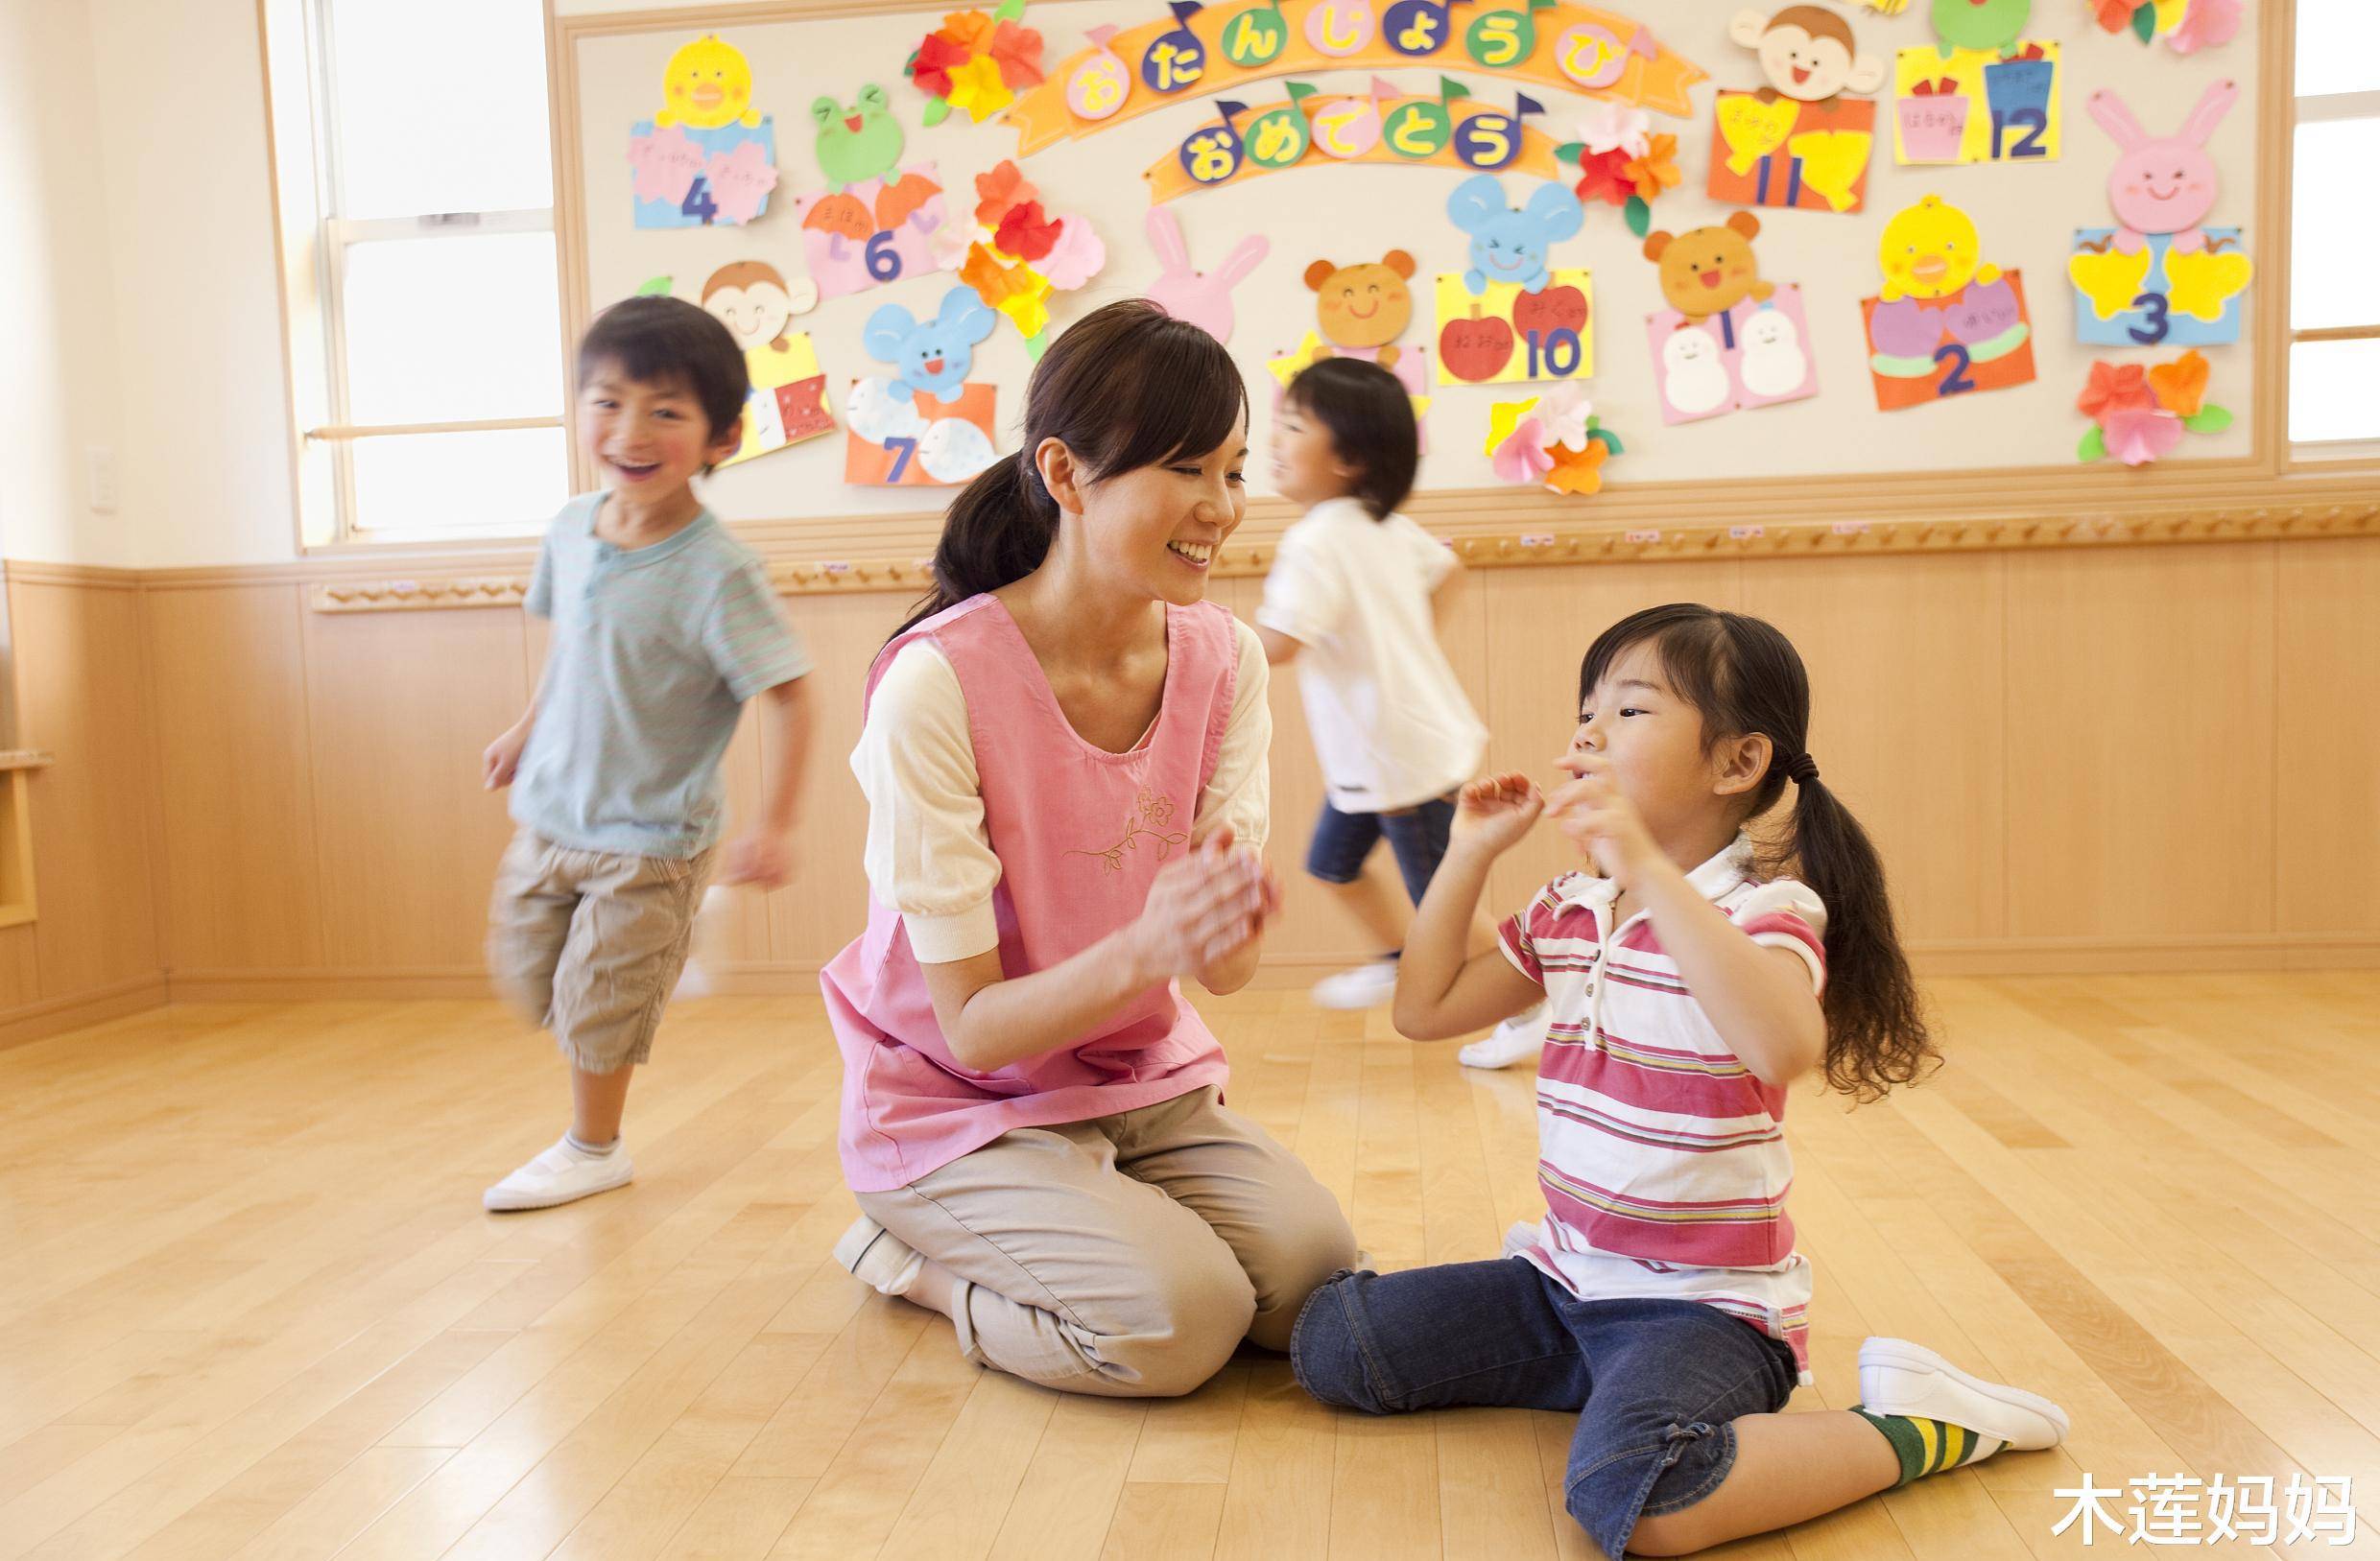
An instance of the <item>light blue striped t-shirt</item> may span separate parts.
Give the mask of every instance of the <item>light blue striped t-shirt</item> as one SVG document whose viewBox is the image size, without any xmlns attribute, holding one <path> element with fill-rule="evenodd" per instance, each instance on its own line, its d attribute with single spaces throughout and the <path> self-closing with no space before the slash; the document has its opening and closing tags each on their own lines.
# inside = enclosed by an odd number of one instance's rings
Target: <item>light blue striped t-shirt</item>
<svg viewBox="0 0 2380 1561">
<path fill-rule="evenodd" d="M 718 770 L 746 699 L 812 670 L 809 655 L 778 606 L 760 561 L 706 510 L 680 532 L 651 547 L 623 551 L 594 533 L 601 493 L 576 497 L 559 512 L 544 538 L 525 607 L 552 622 L 551 645 L 532 732 L 512 794 L 512 815 L 518 823 L 564 847 L 658 857 L 692 857 L 716 841 L 723 827 L 724 797 Z"/>
</svg>

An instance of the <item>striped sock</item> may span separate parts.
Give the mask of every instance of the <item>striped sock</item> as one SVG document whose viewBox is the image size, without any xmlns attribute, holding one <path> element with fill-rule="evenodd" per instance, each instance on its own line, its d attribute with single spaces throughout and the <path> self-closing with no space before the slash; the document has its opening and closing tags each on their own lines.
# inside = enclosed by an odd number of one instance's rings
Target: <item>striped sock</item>
<svg viewBox="0 0 2380 1561">
<path fill-rule="evenodd" d="M 1850 1410 L 1876 1428 L 1892 1446 L 1901 1465 L 1900 1484 L 1991 1456 L 2006 1446 L 2004 1442 L 1961 1426 L 1938 1420 L 1897 1415 L 1877 1415 L 1856 1406 Z"/>
</svg>

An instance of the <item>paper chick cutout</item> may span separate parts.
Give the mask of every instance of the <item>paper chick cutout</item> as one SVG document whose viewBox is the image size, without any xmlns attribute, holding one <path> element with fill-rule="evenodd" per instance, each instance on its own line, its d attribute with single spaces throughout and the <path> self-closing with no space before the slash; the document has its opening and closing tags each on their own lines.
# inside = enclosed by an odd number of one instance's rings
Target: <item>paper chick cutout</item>
<svg viewBox="0 0 2380 1561">
<path fill-rule="evenodd" d="M 2151 463 L 2178 446 L 2184 432 L 2217 434 L 2231 425 L 2232 414 L 2203 399 L 2210 372 L 2206 358 L 2193 349 L 2167 363 L 2145 368 L 2139 364 L 2094 363 L 2076 407 L 2094 421 L 2078 447 L 2078 460 L 2086 463 L 2108 458 L 2132 466 Z"/>
<path fill-rule="evenodd" d="M 1895 410 L 1975 391 L 2027 383 L 2035 377 L 2030 323 L 2020 274 L 1982 261 L 1979 232 L 1965 212 L 1931 194 L 1888 221 L 1879 239 L 1879 262 L 1886 277 L 1880 296 L 1862 301 L 1878 409 Z"/>
<path fill-rule="evenodd" d="M 654 116 L 654 125 L 660 130 L 681 125 L 694 129 L 715 129 L 734 125 L 756 129 L 764 118 L 751 107 L 752 81 L 749 65 L 742 53 L 714 35 L 705 35 L 676 49 L 664 70 L 664 105 Z"/>
<path fill-rule="evenodd" d="M 778 180 L 773 119 L 752 108 L 753 79 L 742 52 L 708 33 L 675 50 L 664 69 L 662 106 L 652 118 L 631 125 L 628 159 L 632 171 L 633 225 L 640 229 L 748 225 L 765 213 L 769 195 Z"/>
<path fill-rule="evenodd" d="M 700 301 L 702 307 L 725 323 L 745 352 L 750 384 L 740 448 L 721 465 L 732 465 L 832 431 L 835 424 L 826 401 L 826 383 L 808 334 L 790 330 L 791 319 L 816 306 L 818 290 L 806 277 L 790 283 L 772 264 L 749 259 L 720 268 L 705 281 Z"/>
<path fill-rule="evenodd" d="M 2254 272 L 2237 227 L 2202 227 L 2219 194 L 2219 177 L 2205 144 L 2238 95 L 2233 82 L 2210 83 L 2176 135 L 2151 136 L 2111 89 L 2093 93 L 2088 110 L 2123 149 L 2108 177 L 2108 196 L 2120 227 L 2078 229 L 2068 271 L 2077 294 L 2078 337 L 2088 345 L 2225 344 L 2241 338 L 2241 299 Z"/>
<path fill-rule="evenodd" d="M 1540 485 L 1556 493 L 1588 496 L 1601 490 L 1604 465 L 1609 458 L 1625 453 L 1622 441 L 1594 415 L 1583 385 L 1561 383 L 1532 399 L 1493 404 L 1485 450 L 1499 480 L 1516 485 Z"/>
</svg>

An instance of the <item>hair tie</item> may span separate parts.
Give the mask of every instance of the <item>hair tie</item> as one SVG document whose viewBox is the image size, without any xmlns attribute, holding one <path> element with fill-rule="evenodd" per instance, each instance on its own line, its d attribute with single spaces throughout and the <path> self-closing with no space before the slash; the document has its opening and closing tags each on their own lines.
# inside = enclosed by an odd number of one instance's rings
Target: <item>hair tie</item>
<svg viewBox="0 0 2380 1561">
<path fill-rule="evenodd" d="M 1806 787 L 1819 780 L 1820 770 L 1813 757 L 1805 750 L 1795 755 L 1784 764 L 1784 772 L 1797 787 Z"/>
</svg>

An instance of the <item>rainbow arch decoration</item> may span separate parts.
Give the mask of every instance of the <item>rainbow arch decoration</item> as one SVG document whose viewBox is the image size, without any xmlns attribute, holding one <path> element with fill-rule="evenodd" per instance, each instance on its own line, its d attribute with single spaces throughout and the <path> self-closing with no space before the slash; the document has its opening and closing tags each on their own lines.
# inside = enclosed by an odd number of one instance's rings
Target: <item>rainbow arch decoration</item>
<svg viewBox="0 0 2380 1561">
<path fill-rule="evenodd" d="M 1554 137 L 1524 122 L 1544 109 L 1524 94 L 1515 94 L 1510 109 L 1472 98 L 1460 83 L 1442 78 L 1438 97 L 1403 93 L 1393 83 L 1375 77 L 1366 93 L 1320 95 L 1307 83 L 1290 83 L 1288 101 L 1253 107 L 1227 100 L 1214 103 L 1215 120 L 1189 131 L 1178 147 L 1143 171 L 1153 205 L 1195 190 L 1215 188 L 1299 167 L 1338 161 L 1525 173 L 1558 182 L 1564 178 Z"/>
<path fill-rule="evenodd" d="M 1522 86 L 1588 94 L 1680 117 L 1691 116 L 1689 89 L 1708 76 L 1702 67 L 1662 44 L 1647 25 L 1621 13 L 1566 0 L 1232 0 L 1215 5 L 1171 0 L 1169 17 L 1126 30 L 1091 29 L 1089 46 L 1070 56 L 1007 109 L 1005 120 L 1017 130 L 1019 155 L 1085 136 L 1197 95 L 1231 92 L 1256 81 L 1332 70 L 1427 67 L 1483 70 Z"/>
</svg>

